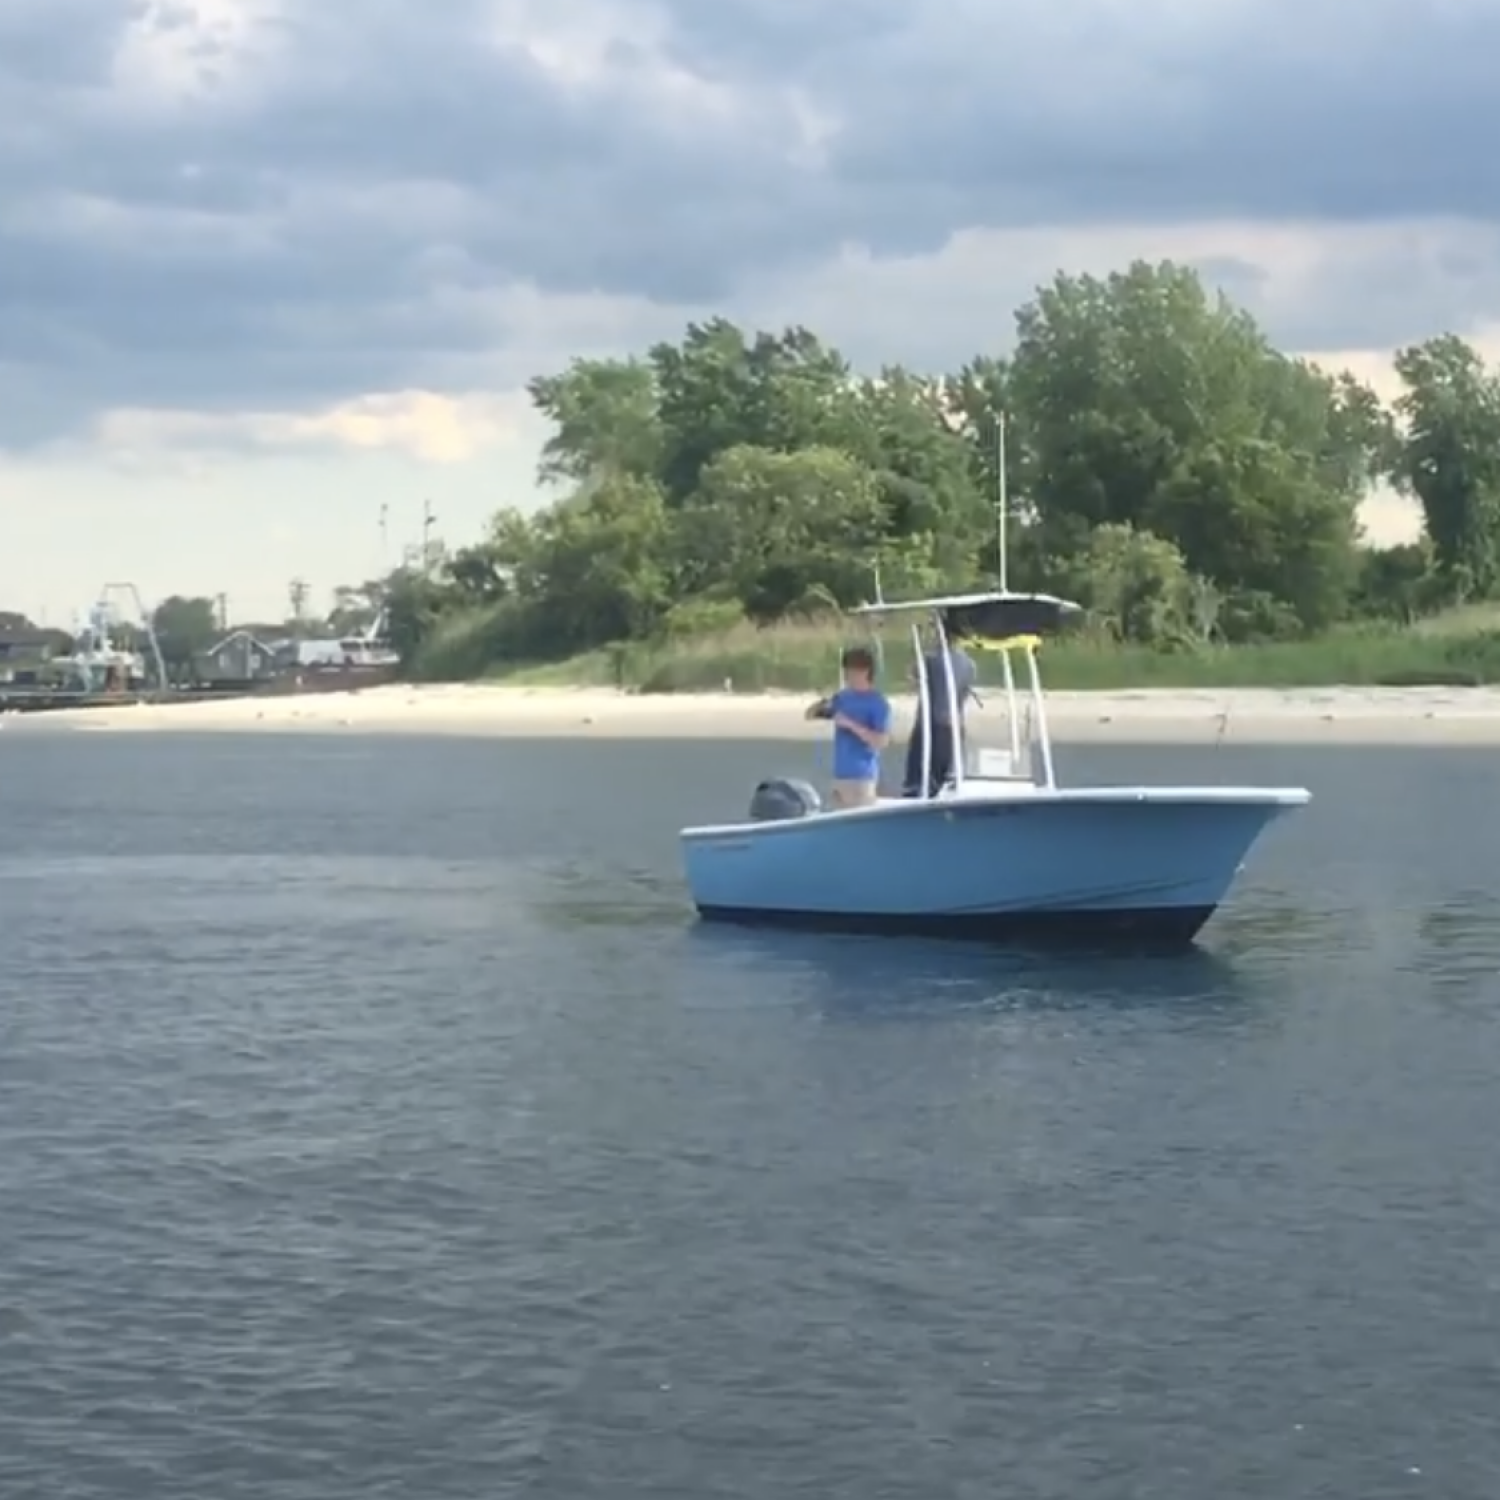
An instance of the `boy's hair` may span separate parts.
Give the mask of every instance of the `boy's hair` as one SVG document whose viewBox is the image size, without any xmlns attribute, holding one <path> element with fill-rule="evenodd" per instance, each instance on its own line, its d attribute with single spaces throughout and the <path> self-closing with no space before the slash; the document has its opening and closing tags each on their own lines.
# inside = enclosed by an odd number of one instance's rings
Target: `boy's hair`
<svg viewBox="0 0 1500 1500">
<path fill-rule="evenodd" d="M 861 671 L 873 678 L 875 674 L 875 659 L 873 654 L 868 648 L 861 646 L 851 646 L 842 651 L 841 664 L 844 669 Z"/>
</svg>

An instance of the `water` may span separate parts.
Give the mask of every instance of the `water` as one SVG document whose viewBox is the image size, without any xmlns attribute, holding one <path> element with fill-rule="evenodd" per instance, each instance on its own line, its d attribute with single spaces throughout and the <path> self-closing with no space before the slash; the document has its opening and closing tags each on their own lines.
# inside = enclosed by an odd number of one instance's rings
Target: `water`
<svg viewBox="0 0 1500 1500">
<path fill-rule="evenodd" d="M 1500 759 L 1488 753 L 1273 750 L 1070 754 L 1064 769 L 1131 778 L 1306 781 L 1316 802 L 1272 832 L 1200 956 L 1147 962 L 1026 959 L 950 947 L 697 929 L 677 879 L 675 827 L 741 806 L 757 775 L 806 765 L 800 748 L 20 734 L 0 738 L 0 1488 L 5 1500 L 391 1500 L 981 1497 L 1487 1499 L 1500 1491 L 1500 902 Z"/>
</svg>

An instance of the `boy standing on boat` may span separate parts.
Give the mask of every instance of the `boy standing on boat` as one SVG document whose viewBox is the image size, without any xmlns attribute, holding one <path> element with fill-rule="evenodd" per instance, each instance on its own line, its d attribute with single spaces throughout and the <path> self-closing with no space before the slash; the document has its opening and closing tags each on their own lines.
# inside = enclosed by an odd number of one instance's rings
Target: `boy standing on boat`
<svg viewBox="0 0 1500 1500">
<path fill-rule="evenodd" d="M 835 726 L 832 800 L 835 806 L 846 808 L 872 804 L 876 801 L 880 752 L 890 741 L 891 703 L 874 685 L 875 665 L 873 654 L 864 647 L 850 647 L 842 654 L 843 686 L 835 693 L 808 708 L 807 718 L 831 720 Z"/>
</svg>

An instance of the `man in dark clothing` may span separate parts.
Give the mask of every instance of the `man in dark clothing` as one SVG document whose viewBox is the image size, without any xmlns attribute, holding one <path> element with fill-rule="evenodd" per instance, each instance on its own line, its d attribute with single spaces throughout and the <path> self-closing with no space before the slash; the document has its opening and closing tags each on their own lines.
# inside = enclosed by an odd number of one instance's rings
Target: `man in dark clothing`
<svg viewBox="0 0 1500 1500">
<path fill-rule="evenodd" d="M 954 778 L 954 769 L 962 750 L 963 716 L 966 704 L 973 696 L 978 673 L 974 661 L 958 643 L 961 637 L 951 633 L 947 651 L 935 648 L 925 655 L 929 720 L 932 726 L 929 773 L 925 790 L 922 783 L 924 705 L 919 698 L 916 720 L 908 744 L 903 790 L 904 797 L 932 796 Z M 953 687 L 952 701 L 949 694 L 950 674 Z M 956 722 L 951 704 L 957 707 Z"/>
</svg>

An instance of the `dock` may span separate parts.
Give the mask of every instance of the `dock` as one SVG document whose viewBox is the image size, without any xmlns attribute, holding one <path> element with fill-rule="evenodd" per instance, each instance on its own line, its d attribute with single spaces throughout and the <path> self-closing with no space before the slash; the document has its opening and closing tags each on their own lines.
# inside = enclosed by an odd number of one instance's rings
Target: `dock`
<svg viewBox="0 0 1500 1500">
<path fill-rule="evenodd" d="M 397 680 L 395 669 L 355 667 L 280 673 L 271 677 L 239 681 L 225 680 L 172 688 L 130 688 L 100 691 L 19 685 L 0 685 L 0 714 L 53 712 L 62 710 L 121 707 L 143 704 L 168 706 L 266 697 L 358 691 Z"/>
</svg>

